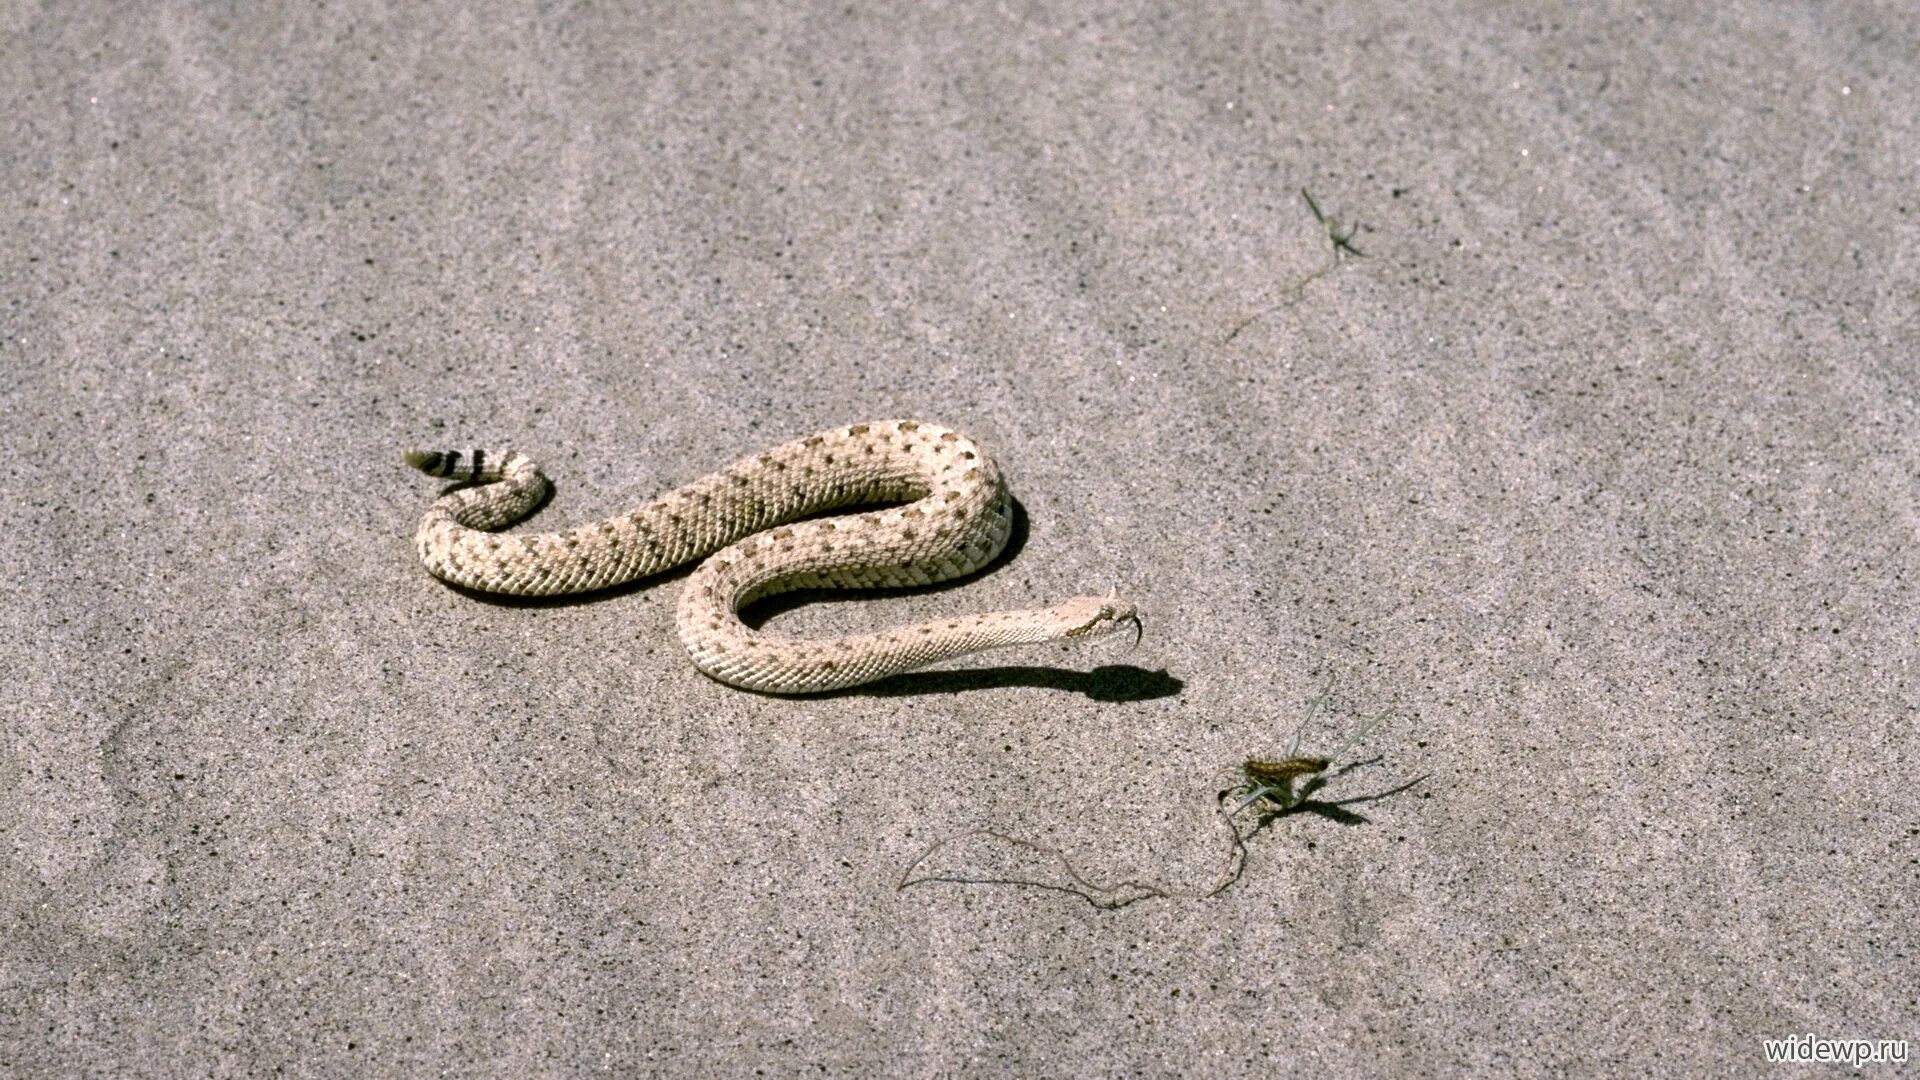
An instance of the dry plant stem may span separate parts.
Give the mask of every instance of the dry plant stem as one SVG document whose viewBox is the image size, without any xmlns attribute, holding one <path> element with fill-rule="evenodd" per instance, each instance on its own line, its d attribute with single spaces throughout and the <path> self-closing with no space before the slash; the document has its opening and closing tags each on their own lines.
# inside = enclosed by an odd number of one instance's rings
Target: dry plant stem
<svg viewBox="0 0 1920 1080">
<path fill-rule="evenodd" d="M 1247 862 L 1246 840 L 1279 818 L 1304 808 L 1308 796 L 1325 784 L 1329 778 L 1344 775 L 1367 762 L 1353 762 L 1328 775 L 1327 769 L 1375 728 L 1386 716 L 1385 710 L 1354 730 L 1333 753 L 1326 756 L 1300 755 L 1298 750 L 1308 724 L 1332 700 L 1334 681 L 1330 676 L 1315 696 L 1307 700 L 1306 716 L 1290 741 L 1285 760 L 1248 759 L 1243 766 L 1244 782 L 1217 793 L 1215 806 L 1229 830 L 1233 849 L 1221 882 L 1205 890 L 1188 891 L 1132 880 L 1106 886 L 1085 877 L 1059 849 L 990 829 L 975 829 L 932 843 L 908 864 L 896 889 L 930 883 L 1015 885 L 1076 894 L 1097 908 L 1118 909 L 1149 897 L 1203 899 L 1219 895 L 1241 879 Z M 933 874 L 915 879 L 913 873 L 935 854 L 956 841 L 983 835 L 1052 858 L 1063 868 L 1071 882 L 1070 886 L 1019 878 Z M 1244 836 L 1234 819 L 1247 807 L 1262 800 L 1268 805 Z M 1424 776 L 1378 795 L 1313 805 L 1336 809 L 1347 803 L 1371 801 L 1404 791 L 1421 782 Z M 1227 810 L 1227 798 L 1245 792 L 1245 798 Z M 1306 781 L 1297 792 L 1293 785 L 1299 780 Z"/>
<path fill-rule="evenodd" d="M 1084 876 L 1060 850 L 1049 846 L 990 829 L 973 829 L 939 840 L 928 846 L 908 865 L 896 887 L 897 891 L 916 885 L 932 883 L 1013 885 L 1067 893 L 1081 897 L 1097 909 L 1113 910 L 1125 907 L 1142 899 L 1176 895 L 1158 886 L 1130 880 L 1105 886 Z M 937 874 L 914 878 L 912 873 L 933 855 L 951 844 L 976 836 L 990 837 L 1021 848 L 1051 857 L 1060 865 L 1072 882 L 1070 886 L 1017 878 L 977 877 Z M 1132 895 L 1113 896 L 1129 889 Z"/>
<path fill-rule="evenodd" d="M 1216 796 L 1216 808 L 1228 829 L 1232 850 L 1221 880 L 1213 886 L 1198 890 L 1179 890 L 1131 879 L 1108 886 L 1084 876 L 1059 849 L 990 829 L 974 829 L 932 843 L 908 864 L 896 890 L 929 883 L 1014 885 L 1077 895 L 1099 910 L 1116 910 L 1148 898 L 1183 899 L 1208 899 L 1221 894 L 1242 878 L 1247 860 L 1246 840 L 1286 812 L 1281 811 L 1264 814 L 1244 837 L 1229 811 L 1224 809 L 1224 799 L 1234 788 Z M 954 843 L 976 836 L 986 836 L 1050 857 L 1060 865 L 1073 884 L 1063 885 L 1025 879 L 934 874 L 916 878 L 913 872 L 942 849 Z M 1130 894 L 1114 895 L 1130 889 Z"/>
<path fill-rule="evenodd" d="M 1285 289 L 1282 298 L 1246 317 L 1233 328 L 1223 341 L 1223 345 L 1232 343 L 1247 326 L 1271 313 L 1297 301 L 1309 285 L 1337 267 L 1343 251 L 1356 256 L 1363 256 L 1351 243 L 1359 228 L 1359 224 L 1344 227 L 1338 218 L 1323 214 L 1317 203 L 1303 187 L 1301 191 L 1316 220 L 1324 229 L 1331 245 L 1326 262 Z"/>
<path fill-rule="evenodd" d="M 935 883 L 1012 885 L 1077 895 L 1099 910 L 1116 910 L 1148 898 L 1185 899 L 1209 899 L 1223 893 L 1242 879 L 1247 862 L 1246 842 L 1273 822 L 1303 810 L 1336 811 L 1348 805 L 1377 801 L 1411 789 L 1427 779 L 1422 775 L 1385 791 L 1327 803 L 1309 802 L 1306 798 L 1324 779 L 1316 776 L 1291 805 L 1264 810 L 1244 835 L 1234 820 L 1240 809 L 1226 810 L 1226 798 L 1244 790 L 1244 784 L 1216 793 L 1216 807 L 1229 831 L 1232 850 L 1219 883 L 1202 890 L 1178 890 L 1133 879 L 1106 886 L 1085 877 L 1059 849 L 990 829 L 974 829 L 932 843 L 909 863 L 895 889 L 902 891 L 911 886 Z M 976 836 L 986 836 L 1053 858 L 1062 866 L 1073 884 L 1065 885 L 1020 878 L 934 874 L 916 878 L 913 872 L 946 846 Z M 1340 768 L 1334 775 L 1343 775 L 1365 762 Z M 1113 896 L 1122 890 L 1134 890 L 1130 895 Z"/>
</svg>

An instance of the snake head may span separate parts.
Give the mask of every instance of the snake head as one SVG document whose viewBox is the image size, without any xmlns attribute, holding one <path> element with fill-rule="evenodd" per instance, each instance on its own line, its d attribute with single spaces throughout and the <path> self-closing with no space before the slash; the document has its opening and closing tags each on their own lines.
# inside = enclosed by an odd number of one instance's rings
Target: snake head
<svg viewBox="0 0 1920 1080">
<path fill-rule="evenodd" d="M 1135 605 L 1112 594 L 1105 597 L 1077 597 L 1058 606 L 1054 611 L 1067 625 L 1064 636 L 1074 638 L 1101 636 L 1129 625 L 1135 630 L 1135 645 L 1139 642 L 1143 630 L 1141 621 Z"/>
</svg>

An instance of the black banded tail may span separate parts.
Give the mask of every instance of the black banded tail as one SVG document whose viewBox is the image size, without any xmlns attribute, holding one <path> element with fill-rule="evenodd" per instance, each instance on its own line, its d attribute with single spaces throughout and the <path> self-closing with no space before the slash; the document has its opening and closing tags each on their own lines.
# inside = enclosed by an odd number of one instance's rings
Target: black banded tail
<svg viewBox="0 0 1920 1080">
<path fill-rule="evenodd" d="M 431 476 L 462 483 L 500 480 L 511 455 L 496 455 L 477 449 L 467 453 L 456 451 L 427 451 L 408 449 L 404 454 L 407 464 Z"/>
</svg>

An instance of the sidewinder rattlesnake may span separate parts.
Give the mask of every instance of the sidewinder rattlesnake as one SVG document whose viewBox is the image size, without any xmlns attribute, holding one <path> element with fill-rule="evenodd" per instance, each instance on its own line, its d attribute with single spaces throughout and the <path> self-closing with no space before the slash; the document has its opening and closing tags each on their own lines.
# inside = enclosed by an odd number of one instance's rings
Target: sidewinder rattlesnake
<svg viewBox="0 0 1920 1080">
<path fill-rule="evenodd" d="M 738 610 L 758 599 L 797 588 L 874 588 L 925 585 L 977 571 L 1003 550 L 1011 529 L 1011 501 L 999 470 L 971 438 L 932 423 L 898 420 L 852 425 L 799 439 L 680 487 L 628 513 L 556 533 L 497 534 L 541 504 L 551 489 L 536 463 L 520 453 L 406 451 L 406 462 L 432 476 L 468 484 L 436 500 L 421 521 L 415 543 L 426 569 L 443 580 L 480 591 L 532 597 L 587 592 L 629 582 L 708 556 L 690 576 L 677 604 L 676 629 L 700 671 L 736 687 L 779 695 L 842 689 L 987 649 L 1104 634 L 1141 623 L 1133 605 L 1115 597 L 1079 597 L 1050 608 L 977 614 L 828 639 L 798 640 L 754 630 L 739 619 Z M 838 507 L 903 503 L 857 514 L 801 520 Z"/>
</svg>

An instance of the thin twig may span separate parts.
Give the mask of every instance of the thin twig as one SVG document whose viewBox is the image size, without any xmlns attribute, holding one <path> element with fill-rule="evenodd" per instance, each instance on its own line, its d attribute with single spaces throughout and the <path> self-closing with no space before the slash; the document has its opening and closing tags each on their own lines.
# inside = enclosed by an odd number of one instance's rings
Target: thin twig
<svg viewBox="0 0 1920 1080">
<path fill-rule="evenodd" d="M 1351 242 L 1360 229 L 1359 223 L 1344 227 L 1337 217 L 1324 214 L 1309 192 L 1303 187 L 1301 192 L 1316 220 L 1323 228 L 1331 245 L 1327 260 L 1323 265 L 1300 279 L 1287 288 L 1282 298 L 1248 316 L 1235 326 L 1221 344 L 1230 344 L 1248 326 L 1267 315 L 1298 300 L 1308 285 L 1338 267 L 1342 251 L 1358 257 L 1365 257 Z"/>
</svg>

